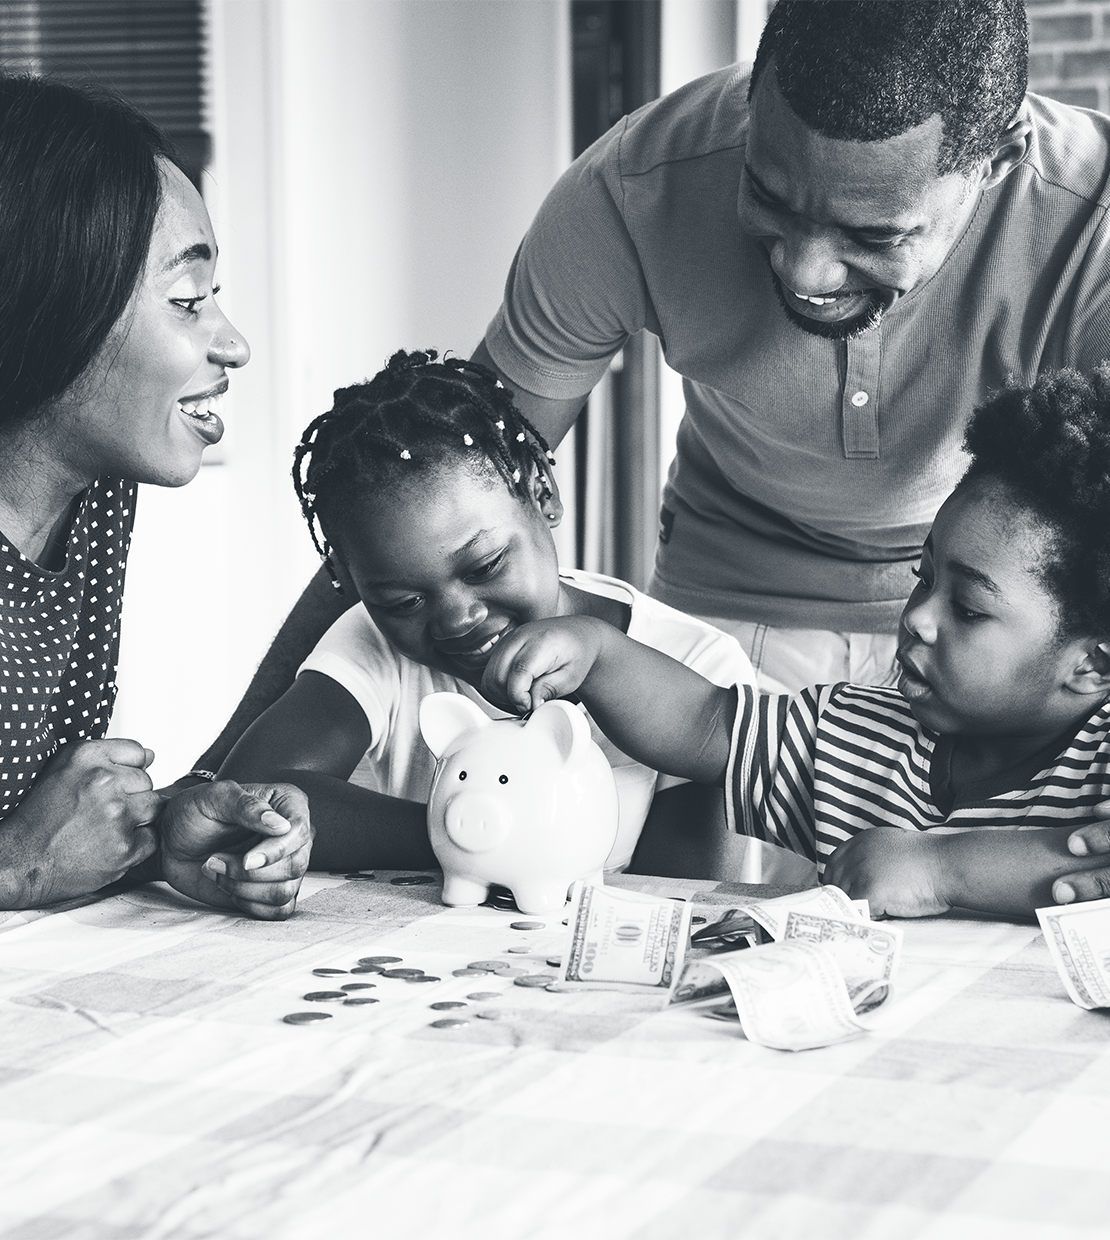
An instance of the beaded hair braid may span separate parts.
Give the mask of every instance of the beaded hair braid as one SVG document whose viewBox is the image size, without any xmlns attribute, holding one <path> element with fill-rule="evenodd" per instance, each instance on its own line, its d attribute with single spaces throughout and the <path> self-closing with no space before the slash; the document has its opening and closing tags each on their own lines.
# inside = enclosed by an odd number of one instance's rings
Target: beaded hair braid
<svg viewBox="0 0 1110 1240">
<path fill-rule="evenodd" d="M 542 436 L 517 409 L 510 393 L 487 367 L 457 357 L 439 359 L 436 349 L 394 353 L 384 369 L 367 382 L 336 390 L 332 409 L 311 421 L 294 453 L 294 486 L 314 544 L 336 588 L 340 588 L 332 561 L 333 535 L 345 512 L 375 487 L 413 478 L 455 458 L 481 471 L 494 471 L 521 500 L 530 498 L 533 469 L 547 497 L 554 493 L 548 473 L 555 460 Z"/>
</svg>

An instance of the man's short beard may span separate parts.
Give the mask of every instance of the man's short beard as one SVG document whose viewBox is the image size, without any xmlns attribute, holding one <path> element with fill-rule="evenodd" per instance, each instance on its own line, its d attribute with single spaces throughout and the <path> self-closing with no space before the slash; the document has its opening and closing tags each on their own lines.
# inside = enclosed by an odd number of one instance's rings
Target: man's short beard
<svg viewBox="0 0 1110 1240">
<path fill-rule="evenodd" d="M 879 325 L 885 308 L 878 295 L 871 292 L 868 305 L 862 312 L 849 319 L 828 322 L 812 319 L 798 312 L 788 303 L 782 283 L 772 269 L 771 275 L 775 293 L 782 308 L 791 322 L 796 326 L 809 334 L 832 340 L 847 340 L 855 338 Z"/>
</svg>

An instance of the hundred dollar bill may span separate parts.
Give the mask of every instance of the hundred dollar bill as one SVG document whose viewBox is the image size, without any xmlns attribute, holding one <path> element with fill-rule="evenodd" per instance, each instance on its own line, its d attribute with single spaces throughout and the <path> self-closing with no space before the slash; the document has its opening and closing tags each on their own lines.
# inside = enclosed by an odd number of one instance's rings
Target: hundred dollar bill
<svg viewBox="0 0 1110 1240">
<path fill-rule="evenodd" d="M 749 1041 L 776 1049 L 797 1051 L 824 1046 L 858 1036 L 866 1030 L 853 1010 L 840 970 L 828 949 L 808 941 L 775 943 L 752 950 L 717 955 L 696 963 L 719 971 L 731 991 L 742 1030 Z"/>
<path fill-rule="evenodd" d="M 1091 1010 L 1110 1006 L 1110 898 L 1070 905 L 1041 908 L 1036 911 L 1048 948 L 1070 998 L 1080 1007 Z"/>
<path fill-rule="evenodd" d="M 855 1010 L 871 1010 L 889 997 L 893 978 L 901 952 L 903 932 L 900 927 L 866 921 L 848 921 L 793 911 L 788 914 L 781 941 L 805 941 L 823 946 L 829 951 L 839 967 L 846 985 L 850 1002 Z"/>
<path fill-rule="evenodd" d="M 688 940 L 692 906 L 684 900 L 657 897 L 578 881 L 572 887 L 567 940 L 559 975 L 558 989 L 587 989 L 591 987 L 668 994 L 681 967 Z"/>
</svg>

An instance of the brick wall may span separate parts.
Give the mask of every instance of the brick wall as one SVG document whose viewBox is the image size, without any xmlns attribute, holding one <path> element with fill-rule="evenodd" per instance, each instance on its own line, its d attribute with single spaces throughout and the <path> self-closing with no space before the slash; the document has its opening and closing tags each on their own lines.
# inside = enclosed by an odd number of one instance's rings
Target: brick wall
<svg viewBox="0 0 1110 1240">
<path fill-rule="evenodd" d="M 1071 104 L 1110 112 L 1110 0 L 1027 0 L 1030 40 L 1030 89 Z"/>
</svg>

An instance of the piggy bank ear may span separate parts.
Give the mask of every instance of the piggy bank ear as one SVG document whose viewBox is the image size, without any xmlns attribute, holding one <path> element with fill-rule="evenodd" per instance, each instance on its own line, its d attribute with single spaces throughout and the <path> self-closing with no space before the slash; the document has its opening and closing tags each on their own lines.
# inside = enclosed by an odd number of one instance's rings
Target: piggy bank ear
<svg viewBox="0 0 1110 1240">
<path fill-rule="evenodd" d="M 583 712 L 578 708 L 563 700 L 553 700 L 545 703 L 537 708 L 526 723 L 526 731 L 533 736 L 536 731 L 547 733 L 554 742 L 565 764 L 575 757 L 591 742 L 590 726 Z"/>
<path fill-rule="evenodd" d="M 436 758 L 440 758 L 453 741 L 463 733 L 477 728 L 489 726 L 493 721 L 481 711 L 479 707 L 462 694 L 445 692 L 430 694 L 421 701 L 419 712 L 419 726 L 426 744 Z"/>
</svg>

